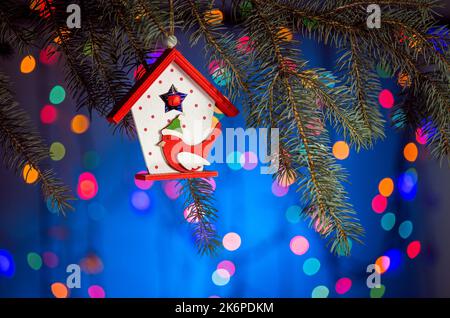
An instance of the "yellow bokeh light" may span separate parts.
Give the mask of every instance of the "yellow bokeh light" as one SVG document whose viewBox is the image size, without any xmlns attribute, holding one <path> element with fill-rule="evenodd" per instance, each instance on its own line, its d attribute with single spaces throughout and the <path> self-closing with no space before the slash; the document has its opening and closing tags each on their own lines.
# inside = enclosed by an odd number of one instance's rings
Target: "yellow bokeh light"
<svg viewBox="0 0 450 318">
<path fill-rule="evenodd" d="M 56 36 L 54 40 L 55 43 L 60 45 L 63 42 L 61 41 L 67 39 L 67 37 L 68 37 L 70 33 L 69 31 L 65 29 L 61 29 L 60 31 L 60 35 Z"/>
<path fill-rule="evenodd" d="M 387 256 L 382 256 L 378 258 L 375 263 L 375 269 L 379 274 L 383 274 L 384 273 L 389 269 L 390 265 L 390 258 Z"/>
<path fill-rule="evenodd" d="M 418 155 L 418 149 L 415 143 L 411 142 L 404 147 L 403 153 L 406 160 L 410 162 L 414 162 L 417 159 Z"/>
<path fill-rule="evenodd" d="M 348 144 L 344 141 L 338 141 L 333 145 L 332 150 L 333 154 L 337 159 L 342 160 L 346 159 L 349 155 L 349 151 L 350 151 Z"/>
<path fill-rule="evenodd" d="M 38 171 L 29 164 L 26 164 L 23 169 L 23 178 L 26 183 L 31 184 L 35 183 L 38 179 L 39 178 L 39 174 Z"/>
<path fill-rule="evenodd" d="M 222 11 L 218 9 L 211 9 L 213 10 L 206 11 L 204 15 L 206 22 L 211 25 L 217 25 L 221 23 L 222 23 L 224 17 Z"/>
<path fill-rule="evenodd" d="M 394 183 L 392 179 L 390 178 L 385 178 L 381 180 L 378 186 L 378 187 L 380 194 L 384 196 L 385 197 L 389 197 L 392 193 L 394 189 Z"/>
<path fill-rule="evenodd" d="M 68 289 L 65 284 L 58 282 L 51 284 L 51 291 L 55 298 L 67 298 L 69 293 L 68 290 Z"/>
<path fill-rule="evenodd" d="M 403 72 L 398 75 L 398 84 L 402 87 L 409 87 L 411 84 L 411 80 L 408 74 L 404 72 Z"/>
<path fill-rule="evenodd" d="M 36 66 L 36 62 L 35 58 L 31 55 L 26 55 L 22 60 L 20 65 L 20 69 L 21 73 L 27 74 L 33 72 Z"/>
<path fill-rule="evenodd" d="M 85 115 L 79 114 L 75 116 L 74 116 L 71 122 L 71 131 L 77 134 L 81 134 L 85 132 L 86 132 L 90 125 L 89 120 Z"/>
<path fill-rule="evenodd" d="M 280 28 L 277 34 L 280 39 L 284 41 L 288 42 L 292 41 L 293 37 L 293 34 L 291 30 L 285 27 L 281 28 Z"/>
</svg>

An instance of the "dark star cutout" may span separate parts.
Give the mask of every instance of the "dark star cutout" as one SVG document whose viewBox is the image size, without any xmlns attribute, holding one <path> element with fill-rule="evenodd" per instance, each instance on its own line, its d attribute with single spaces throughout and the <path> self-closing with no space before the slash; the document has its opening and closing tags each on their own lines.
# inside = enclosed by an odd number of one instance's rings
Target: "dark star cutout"
<svg viewBox="0 0 450 318">
<path fill-rule="evenodd" d="M 172 110 L 177 110 L 181 112 L 182 112 L 182 103 L 185 98 L 187 94 L 179 92 L 177 90 L 173 84 L 172 85 L 167 93 L 160 95 L 160 98 L 164 101 L 165 105 L 165 111 L 166 113 Z"/>
</svg>

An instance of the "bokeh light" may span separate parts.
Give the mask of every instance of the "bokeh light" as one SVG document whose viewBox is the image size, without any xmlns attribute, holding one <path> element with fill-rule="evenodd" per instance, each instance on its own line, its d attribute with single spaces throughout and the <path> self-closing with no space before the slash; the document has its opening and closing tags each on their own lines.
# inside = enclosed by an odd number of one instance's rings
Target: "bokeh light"
<svg viewBox="0 0 450 318">
<path fill-rule="evenodd" d="M 329 294 L 329 290 L 326 286 L 322 285 L 319 285 L 314 288 L 311 295 L 312 298 L 327 298 Z"/>
<path fill-rule="evenodd" d="M 390 261 L 389 271 L 391 272 L 397 269 L 401 264 L 402 258 L 402 254 L 400 250 L 396 249 L 389 249 L 385 254 L 385 256 L 389 257 Z"/>
<path fill-rule="evenodd" d="M 151 188 L 153 184 L 153 181 L 151 180 L 142 180 L 135 178 L 134 177 L 134 182 L 136 186 L 137 187 L 142 190 L 147 190 Z M 141 174 L 145 175 L 149 173 L 146 171 L 141 171 L 136 174 Z"/>
<path fill-rule="evenodd" d="M 40 118 L 42 123 L 45 124 L 51 124 L 55 122 L 57 120 L 58 116 L 58 111 L 54 106 L 50 105 L 46 105 L 41 109 L 40 114 Z"/>
<path fill-rule="evenodd" d="M 379 94 L 378 99 L 381 106 L 388 109 L 393 107 L 395 102 L 394 97 L 391 91 L 387 89 L 383 89 Z"/>
<path fill-rule="evenodd" d="M 271 189 L 273 194 L 278 197 L 280 197 L 284 196 L 288 193 L 289 189 L 289 187 L 287 187 L 281 186 L 276 180 L 274 181 L 273 181 Z"/>
<path fill-rule="evenodd" d="M 66 95 L 66 93 L 63 87 L 59 85 L 56 85 L 51 89 L 49 97 L 50 102 L 55 105 L 62 103 L 65 99 Z"/>
<path fill-rule="evenodd" d="M 40 51 L 39 58 L 40 62 L 47 65 L 52 65 L 58 62 L 59 58 L 60 58 L 61 54 L 58 50 L 57 46 L 53 44 L 50 44 Z"/>
<path fill-rule="evenodd" d="M 379 183 L 378 187 L 380 194 L 384 196 L 385 197 L 389 197 L 392 193 L 394 189 L 394 183 L 392 179 L 390 178 L 383 178 Z"/>
<path fill-rule="evenodd" d="M 377 270 L 376 271 L 380 274 L 383 274 L 389 269 L 390 265 L 390 259 L 389 257 L 384 255 L 385 256 L 381 256 L 376 260 L 375 265 L 379 266 L 374 268 Z"/>
<path fill-rule="evenodd" d="M 315 275 L 320 269 L 321 263 L 320 265 L 320 261 L 316 258 L 308 258 L 303 264 L 303 271 L 306 275 L 311 276 Z"/>
<path fill-rule="evenodd" d="M 406 160 L 410 162 L 415 162 L 418 156 L 418 149 L 415 143 L 411 142 L 404 147 L 403 153 Z"/>
<path fill-rule="evenodd" d="M 230 280 L 230 274 L 227 270 L 223 269 L 218 269 L 214 271 L 212 275 L 212 280 L 215 285 L 219 286 L 223 286 L 227 284 Z"/>
<path fill-rule="evenodd" d="M 222 241 L 224 248 L 228 250 L 229 251 L 234 251 L 238 249 L 241 245 L 241 238 L 238 233 L 233 232 L 229 232 L 224 236 Z"/>
<path fill-rule="evenodd" d="M 336 293 L 341 295 L 346 293 L 350 290 L 352 285 L 352 281 L 350 278 L 344 277 L 339 279 L 338 279 L 335 285 L 335 287 Z"/>
<path fill-rule="evenodd" d="M 242 153 L 238 152 L 240 151 L 235 151 L 229 153 L 226 158 L 226 162 L 229 168 L 233 170 L 240 170 L 242 167 L 241 159 Z"/>
<path fill-rule="evenodd" d="M 217 269 L 223 269 L 227 271 L 229 273 L 230 277 L 234 275 L 235 271 L 235 266 L 233 262 L 228 260 L 223 260 L 217 265 Z"/>
<path fill-rule="evenodd" d="M 410 76 L 406 72 L 402 72 L 398 74 L 398 78 L 397 80 L 399 85 L 404 88 L 407 87 L 411 86 L 412 81 L 411 80 Z"/>
<path fill-rule="evenodd" d="M 209 74 L 210 74 L 213 80 L 217 85 L 222 87 L 227 85 L 227 84 L 231 79 L 231 75 L 225 64 L 222 60 L 215 60 L 211 61 L 208 67 Z"/>
<path fill-rule="evenodd" d="M 50 147 L 50 158 L 55 161 L 58 161 L 63 159 L 65 155 L 66 151 L 66 150 L 63 144 L 59 142 L 53 142 Z"/>
<path fill-rule="evenodd" d="M 22 60 L 20 64 L 20 69 L 21 73 L 26 74 L 33 72 L 36 66 L 36 62 L 35 58 L 31 55 L 26 55 Z"/>
<path fill-rule="evenodd" d="M 407 254 L 410 259 L 412 259 L 416 258 L 419 254 L 421 250 L 421 243 L 418 241 L 414 241 L 410 243 L 409 244 L 407 247 Z"/>
<path fill-rule="evenodd" d="M 384 215 L 383 216 L 381 219 L 381 227 L 386 231 L 390 231 L 394 227 L 396 219 L 396 217 L 394 213 L 389 212 Z"/>
<path fill-rule="evenodd" d="M 57 267 L 59 263 L 59 259 L 57 255 L 55 253 L 47 251 L 48 252 L 44 252 L 42 256 L 43 262 L 47 267 L 51 268 L 55 268 Z"/>
<path fill-rule="evenodd" d="M 413 228 L 413 224 L 411 221 L 407 220 L 401 223 L 398 230 L 399 230 L 399 234 L 401 238 L 406 239 L 412 234 Z"/>
<path fill-rule="evenodd" d="M 163 183 L 163 189 L 165 193 L 170 199 L 174 200 L 178 198 L 181 194 L 182 185 L 177 181 L 168 181 Z"/>
<path fill-rule="evenodd" d="M 212 191 L 215 191 L 216 187 L 216 183 L 214 179 L 215 178 L 203 178 L 203 180 L 205 180 L 210 184 Z"/>
<path fill-rule="evenodd" d="M 279 29 L 277 33 L 278 38 L 282 40 L 283 41 L 289 42 L 293 40 L 293 35 L 292 31 L 289 28 L 283 27 Z"/>
<path fill-rule="evenodd" d="M 51 285 L 51 291 L 55 298 L 67 298 L 69 294 L 69 291 L 65 284 L 64 284 L 60 282 L 56 282 Z"/>
<path fill-rule="evenodd" d="M 239 6 L 240 12 L 243 18 L 246 18 L 251 12 L 253 8 L 252 2 L 248 0 L 240 2 Z"/>
<path fill-rule="evenodd" d="M 87 273 L 88 274 L 98 274 L 102 272 L 104 268 L 103 262 L 102 261 L 96 254 L 91 252 L 91 253 L 87 254 L 80 262 L 80 266 L 83 272 Z"/>
<path fill-rule="evenodd" d="M 329 88 L 334 88 L 337 80 L 333 73 L 329 71 L 325 71 L 320 74 L 320 81 L 324 84 Z"/>
<path fill-rule="evenodd" d="M 95 177 L 92 173 L 88 172 L 84 172 L 79 176 L 78 180 L 77 193 L 79 197 L 83 200 L 89 200 L 96 196 L 96 195 L 98 191 L 98 186 L 97 181 Z"/>
<path fill-rule="evenodd" d="M 187 222 L 192 223 L 196 223 L 199 221 L 196 216 L 195 214 L 191 214 L 195 206 L 194 204 L 190 204 L 184 211 L 184 217 Z"/>
<path fill-rule="evenodd" d="M 253 51 L 252 43 L 249 36 L 244 36 L 240 38 L 239 37 L 236 47 L 237 51 L 243 54 L 247 54 Z"/>
<path fill-rule="evenodd" d="M 253 152 L 246 152 L 242 154 L 241 153 L 240 162 L 242 166 L 245 170 L 253 170 L 258 164 L 258 159 L 257 155 Z"/>
<path fill-rule="evenodd" d="M 88 215 L 91 219 L 95 221 L 99 221 L 101 220 L 106 216 L 107 212 L 105 207 L 99 202 L 90 202 L 87 207 L 87 211 Z"/>
<path fill-rule="evenodd" d="M 209 10 L 204 13 L 204 17 L 207 23 L 211 25 L 218 25 L 222 23 L 224 16 L 221 10 L 217 9 L 211 9 L 213 10 Z"/>
<path fill-rule="evenodd" d="M 9 278 L 13 277 L 15 272 L 15 265 L 14 260 L 12 256 L 8 251 L 4 249 L 0 249 L 0 277 L 4 277 Z"/>
<path fill-rule="evenodd" d="M 303 236 L 296 236 L 292 238 L 290 242 L 290 248 L 293 253 L 297 255 L 302 255 L 306 253 L 308 251 L 309 247 L 309 241 Z"/>
<path fill-rule="evenodd" d="M 71 121 L 71 131 L 77 134 L 81 134 L 87 131 L 90 125 L 89 120 L 85 115 L 79 114 L 73 117 Z"/>
<path fill-rule="evenodd" d="M 147 193 L 143 191 L 134 191 L 131 196 L 131 203 L 133 207 L 139 211 L 144 211 L 148 209 L 150 205 L 150 199 Z"/>
<path fill-rule="evenodd" d="M 39 174 L 37 170 L 29 164 L 26 164 L 23 169 L 22 173 L 24 181 L 28 184 L 32 184 L 34 183 L 38 180 L 39 176 Z"/>
<path fill-rule="evenodd" d="M 57 202 L 54 202 L 53 197 L 49 197 L 46 201 L 46 204 L 47 208 L 51 213 L 56 214 L 59 212 L 57 204 Z"/>
<path fill-rule="evenodd" d="M 27 259 L 28 265 L 34 270 L 39 270 L 42 266 L 42 259 L 40 255 L 36 253 L 32 252 L 30 252 L 29 254 L 28 252 Z"/>
<path fill-rule="evenodd" d="M 286 188 L 293 184 L 296 180 L 295 178 L 295 174 L 290 174 L 286 173 L 277 177 L 277 181 L 279 185 Z"/>
<path fill-rule="evenodd" d="M 90 298 L 105 298 L 106 294 L 104 290 L 101 286 L 97 285 L 93 285 L 88 288 L 88 294 Z"/>
<path fill-rule="evenodd" d="M 349 155 L 349 151 L 350 151 L 348 144 L 344 141 L 338 141 L 333 145 L 332 150 L 333 154 L 337 159 L 342 160 L 346 159 Z"/>
<path fill-rule="evenodd" d="M 417 186 L 418 176 L 416 171 L 415 168 L 411 168 L 406 171 L 406 172 L 401 174 L 398 179 L 397 186 L 399 192 L 403 199 L 409 201 L 414 199 L 416 195 L 417 191 Z"/>
<path fill-rule="evenodd" d="M 295 205 L 291 206 L 287 209 L 285 214 L 286 218 L 290 223 L 295 224 L 299 222 L 300 221 L 301 209 L 299 206 Z"/>
<path fill-rule="evenodd" d="M 372 208 L 372 210 L 377 213 L 382 213 L 386 210 L 387 206 L 387 201 L 386 197 L 385 197 L 380 194 L 377 194 L 372 200 L 372 204 L 371 202 Z"/>
<path fill-rule="evenodd" d="M 162 48 L 156 48 L 148 53 L 147 54 L 146 61 L 148 65 L 151 65 L 155 63 L 158 59 L 164 52 L 165 50 Z"/>
<path fill-rule="evenodd" d="M 415 137 L 418 144 L 424 145 L 436 134 L 436 130 L 431 122 L 427 123 L 421 127 L 416 129 Z"/>
<path fill-rule="evenodd" d="M 384 296 L 385 292 L 385 286 L 382 284 L 381 283 L 379 288 L 375 287 L 370 289 L 370 298 L 382 298 Z"/>
<path fill-rule="evenodd" d="M 92 150 L 84 153 L 83 158 L 83 166 L 87 169 L 92 170 L 98 167 L 100 163 L 100 158 L 97 152 Z"/>
</svg>

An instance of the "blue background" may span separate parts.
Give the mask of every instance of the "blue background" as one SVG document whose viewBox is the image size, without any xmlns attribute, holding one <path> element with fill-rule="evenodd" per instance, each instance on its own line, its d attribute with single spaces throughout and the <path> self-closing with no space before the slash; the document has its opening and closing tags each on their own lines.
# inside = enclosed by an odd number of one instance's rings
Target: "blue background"
<svg viewBox="0 0 450 318">
<path fill-rule="evenodd" d="M 103 270 L 96 274 L 82 273 L 81 288 L 70 290 L 70 297 L 88 297 L 88 286 L 102 285 L 107 297 L 208 297 L 214 295 L 222 297 L 311 297 L 314 288 L 322 284 L 330 290 L 329 297 L 369 297 L 371 291 L 366 285 L 366 267 L 391 249 L 397 250 L 400 256 L 382 276 L 382 283 L 386 288 L 385 297 L 430 296 L 450 296 L 448 273 L 449 250 L 443 245 L 450 218 L 443 213 L 448 207 L 444 194 L 448 191 L 448 166 L 440 167 L 432 160 L 423 146 L 419 146 L 419 160 L 415 163 L 407 163 L 402 154 L 403 146 L 414 140 L 414 134 L 405 131 L 397 132 L 390 128 L 388 111 L 382 109 L 387 121 L 386 139 L 376 144 L 373 150 L 357 153 L 352 149 L 348 158 L 342 162 L 349 172 L 350 184 L 346 185 L 353 204 L 366 231 L 364 245 L 353 244 L 351 257 L 340 257 L 330 254 L 324 240 L 303 221 L 293 224 L 286 219 L 285 212 L 292 205 L 301 204 L 292 186 L 286 196 L 277 197 L 271 192 L 272 176 L 259 174 L 259 166 L 252 170 L 231 170 L 227 164 L 215 164 L 212 168 L 219 172 L 215 195 L 220 216 L 216 226 L 220 237 L 229 232 L 238 232 L 242 241 L 240 248 L 232 252 L 222 248 L 215 257 L 197 255 L 190 228 L 183 216 L 182 200 L 172 200 L 165 194 L 161 182 L 156 182 L 146 191 L 151 201 L 149 209 L 143 212 L 135 209 L 131 203 L 132 193 L 139 190 L 134 183 L 134 174 L 145 168 L 138 141 L 114 134 L 105 119 L 93 116 L 89 130 L 80 136 L 71 132 L 70 122 L 75 113 L 75 103 L 69 97 L 57 106 L 59 117 L 53 125 L 43 125 L 39 119 L 40 109 L 48 103 L 50 89 L 57 84 L 65 87 L 61 64 L 48 66 L 39 62 L 35 71 L 30 74 L 21 74 L 19 66 L 23 55 L 9 61 L 1 61 L 0 65 L 10 76 L 19 101 L 29 113 L 49 144 L 57 140 L 66 146 L 66 155 L 61 161 L 49 163 L 76 193 L 78 175 L 89 170 L 97 179 L 99 192 L 92 200 L 75 202 L 76 211 L 63 217 L 49 211 L 37 185 L 29 185 L 9 171 L 1 168 L 0 249 L 6 250 L 13 256 L 15 271 L 12 277 L 0 276 L 0 297 L 52 297 L 50 286 L 55 282 L 66 282 L 66 265 L 79 262 L 89 254 L 96 254 L 103 264 Z M 381 216 L 371 210 L 371 199 L 378 194 L 378 182 L 390 176 L 396 184 L 398 176 L 411 166 L 418 170 L 417 196 L 411 201 L 403 200 L 396 188 L 388 201 L 387 211 L 395 213 L 398 220 L 391 231 L 384 231 L 380 224 Z M 335 53 L 308 40 L 300 44 L 303 52 L 310 60 L 310 65 L 334 69 Z M 210 78 L 201 44 L 191 49 L 184 38 L 178 48 L 204 75 Z M 236 265 L 236 271 L 226 286 L 216 286 L 210 278 L 221 260 L 230 260 Z M 44 265 L 37 271 L 27 264 L 28 252 L 41 254 L 48 251 L 55 253 L 60 261 L 55 269 Z M 308 238 L 311 247 L 303 256 L 296 255 L 289 249 L 289 242 L 296 234 Z M 304 261 L 311 257 L 319 259 L 321 266 L 319 272 L 312 276 L 305 275 L 302 268 Z M 335 283 L 342 276 L 352 279 L 352 288 L 342 296 L 335 292 Z M 406 256 L 407 245 L 416 239 L 422 243 L 422 251 L 413 261 Z M 398 233 L 398 225 L 405 220 L 412 220 L 414 227 L 411 236 L 403 240 Z M 83 163 L 83 157 L 87 151 L 94 151 L 99 159 L 99 166 L 88 170 Z M 221 119 L 223 127 L 244 127 L 244 118 L 240 116 Z M 382 86 L 396 92 L 398 88 L 394 80 L 382 80 Z M 52 235 L 57 230 L 67 234 L 67 238 L 59 239 Z M 87 209 L 93 203 L 98 217 Z M 332 135 L 332 142 L 340 140 L 340 136 Z M 40 52 L 32 52 L 37 60 Z M 99 214 L 102 205 L 105 213 Z"/>
</svg>

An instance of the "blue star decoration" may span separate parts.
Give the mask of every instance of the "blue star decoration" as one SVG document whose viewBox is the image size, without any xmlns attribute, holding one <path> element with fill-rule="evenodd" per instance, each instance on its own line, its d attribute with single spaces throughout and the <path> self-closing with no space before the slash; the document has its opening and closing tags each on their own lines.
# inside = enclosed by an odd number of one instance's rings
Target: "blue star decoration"
<svg viewBox="0 0 450 318">
<path fill-rule="evenodd" d="M 187 94 L 179 92 L 177 90 L 173 84 L 172 84 L 168 92 L 159 96 L 164 101 L 165 105 L 165 111 L 166 113 L 172 110 L 177 110 L 181 112 L 182 112 L 182 103 L 185 98 Z"/>
</svg>

